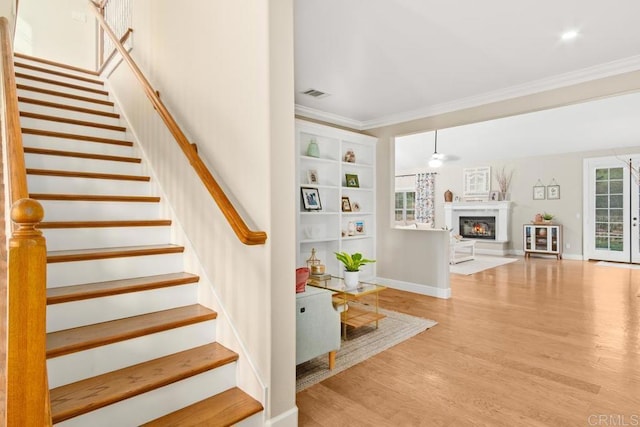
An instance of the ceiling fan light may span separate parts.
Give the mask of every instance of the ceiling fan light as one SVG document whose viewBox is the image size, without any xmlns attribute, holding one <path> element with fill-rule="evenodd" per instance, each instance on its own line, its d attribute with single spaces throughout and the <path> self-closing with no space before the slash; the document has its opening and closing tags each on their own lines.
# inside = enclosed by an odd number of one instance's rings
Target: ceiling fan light
<svg viewBox="0 0 640 427">
<path fill-rule="evenodd" d="M 434 157 L 430 159 L 428 163 L 429 167 L 436 168 L 441 167 L 443 163 L 443 162 L 440 158 L 436 157 Z"/>
</svg>

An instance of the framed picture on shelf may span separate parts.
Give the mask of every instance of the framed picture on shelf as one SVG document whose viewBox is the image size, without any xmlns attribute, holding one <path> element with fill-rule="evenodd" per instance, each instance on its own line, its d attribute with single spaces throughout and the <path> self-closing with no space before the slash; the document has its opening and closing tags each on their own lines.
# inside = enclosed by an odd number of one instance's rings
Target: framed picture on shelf
<svg viewBox="0 0 640 427">
<path fill-rule="evenodd" d="M 499 201 L 500 199 L 500 195 L 498 191 L 491 191 L 489 194 L 489 200 L 492 201 Z"/>
<path fill-rule="evenodd" d="M 355 233 L 356 235 L 360 235 L 365 234 L 365 222 L 362 220 L 358 220 L 360 221 L 355 221 Z"/>
<path fill-rule="evenodd" d="M 350 187 L 357 188 L 359 187 L 359 182 L 358 175 L 356 174 L 345 174 L 346 183 L 346 187 Z"/>
<path fill-rule="evenodd" d="M 307 178 L 308 184 L 317 185 L 319 184 L 319 178 L 317 170 L 313 169 L 307 171 Z"/>
<path fill-rule="evenodd" d="M 533 189 L 533 200 L 544 200 L 545 198 L 545 187 L 543 186 L 534 186 Z"/>
<path fill-rule="evenodd" d="M 352 212 L 352 206 L 350 202 L 349 197 L 343 196 L 341 199 L 342 212 Z"/>
<path fill-rule="evenodd" d="M 558 185 L 548 185 L 546 188 L 547 191 L 546 194 L 547 199 L 552 200 L 556 199 L 560 199 L 560 186 Z"/>
<path fill-rule="evenodd" d="M 318 188 L 311 188 L 301 187 L 301 193 L 304 210 L 320 210 L 322 209 L 319 192 Z"/>
</svg>

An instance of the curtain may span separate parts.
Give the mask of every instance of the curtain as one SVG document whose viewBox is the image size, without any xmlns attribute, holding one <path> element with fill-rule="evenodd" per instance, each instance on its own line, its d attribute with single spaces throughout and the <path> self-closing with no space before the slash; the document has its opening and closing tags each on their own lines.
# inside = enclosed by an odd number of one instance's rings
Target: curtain
<svg viewBox="0 0 640 427">
<path fill-rule="evenodd" d="M 433 226 L 435 222 L 434 211 L 435 213 L 435 197 L 434 193 L 435 187 L 435 177 L 436 173 L 418 173 L 416 176 L 416 206 L 415 208 L 416 222 L 421 223 L 429 223 Z"/>
</svg>

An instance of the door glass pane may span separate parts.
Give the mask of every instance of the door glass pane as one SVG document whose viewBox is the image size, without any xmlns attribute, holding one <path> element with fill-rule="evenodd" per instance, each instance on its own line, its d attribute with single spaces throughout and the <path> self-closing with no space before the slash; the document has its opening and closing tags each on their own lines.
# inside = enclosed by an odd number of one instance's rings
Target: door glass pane
<svg viewBox="0 0 640 427">
<path fill-rule="evenodd" d="M 396 192 L 395 195 L 395 208 L 398 209 L 403 209 L 404 205 L 404 193 L 400 192 Z"/>
<path fill-rule="evenodd" d="M 415 207 L 415 192 L 407 192 L 406 195 L 406 208 L 409 209 L 414 209 Z"/>
<path fill-rule="evenodd" d="M 622 251 L 624 246 L 623 229 L 623 206 L 624 201 L 623 194 L 623 167 L 615 167 L 613 168 L 600 168 L 595 170 L 596 187 L 595 204 L 596 209 L 595 214 L 596 222 L 594 230 L 594 237 L 596 249 L 612 251 Z"/>
<path fill-rule="evenodd" d="M 398 221 L 402 221 L 403 219 L 403 211 L 401 210 L 396 210 L 395 213 L 395 220 Z"/>
</svg>

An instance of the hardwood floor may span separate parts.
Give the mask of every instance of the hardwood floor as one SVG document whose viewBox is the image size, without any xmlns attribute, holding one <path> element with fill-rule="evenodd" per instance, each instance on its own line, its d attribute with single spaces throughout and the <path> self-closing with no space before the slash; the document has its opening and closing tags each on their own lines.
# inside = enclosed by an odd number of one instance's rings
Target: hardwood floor
<svg viewBox="0 0 640 427">
<path fill-rule="evenodd" d="M 453 298 L 444 300 L 390 289 L 380 294 L 381 307 L 439 321 L 437 326 L 297 394 L 300 426 L 579 426 L 640 425 L 640 277 L 640 270 L 598 266 L 593 262 L 531 258 L 468 276 L 451 275 Z"/>
</svg>

